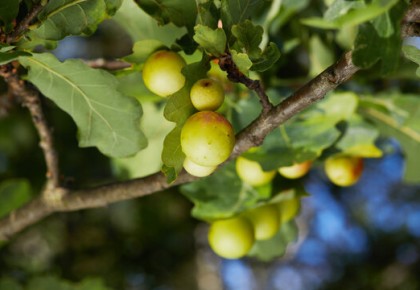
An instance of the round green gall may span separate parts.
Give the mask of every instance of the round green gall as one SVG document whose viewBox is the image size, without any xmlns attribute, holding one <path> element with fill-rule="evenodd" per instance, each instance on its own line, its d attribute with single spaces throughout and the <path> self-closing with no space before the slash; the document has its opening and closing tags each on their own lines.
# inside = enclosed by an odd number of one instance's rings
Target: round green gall
<svg viewBox="0 0 420 290">
<path fill-rule="evenodd" d="M 328 158 L 325 162 L 324 166 L 325 172 L 330 181 L 335 184 L 343 187 L 350 186 L 356 183 L 359 179 L 362 173 L 363 169 L 363 159 L 358 157 L 350 156 L 334 156 Z"/>
<path fill-rule="evenodd" d="M 236 217 L 228 219 L 219 220 L 212 223 L 208 233 L 208 237 L 209 245 L 216 254 L 227 259 L 237 259 L 243 257 L 249 252 L 253 245 L 255 240 L 254 237 L 254 230 L 252 224 L 247 219 L 240 217 Z"/>
<path fill-rule="evenodd" d="M 279 210 L 277 206 L 273 204 L 269 204 L 256 208 L 252 209 L 246 212 L 245 215 L 251 222 L 253 224 L 255 235 L 255 240 L 267 240 L 271 238 L 278 232 L 280 225 Z"/>
<path fill-rule="evenodd" d="M 172 51 L 163 50 L 159 50 L 148 57 L 143 67 L 142 75 L 145 86 L 152 92 L 161 97 L 166 97 L 173 94 L 182 88 L 185 83 L 185 76 L 182 74 L 182 70 L 186 63 L 180 55 Z"/>
<path fill-rule="evenodd" d="M 183 166 L 186 171 L 190 174 L 197 177 L 204 177 L 209 175 L 215 171 L 217 167 L 218 166 L 202 166 L 194 162 L 187 157 L 184 160 Z"/>
<path fill-rule="evenodd" d="M 233 149 L 235 142 L 235 138 L 233 128 L 229 121 L 220 114 L 212 111 L 202 111 L 194 114 L 188 118 L 181 131 L 181 146 L 184 153 L 191 161 L 199 165 L 209 167 L 216 166 L 228 159 Z"/>
<path fill-rule="evenodd" d="M 222 85 L 218 81 L 208 78 L 204 78 L 206 79 L 201 79 L 194 83 L 191 89 L 190 94 L 191 101 L 194 107 L 199 111 L 214 111 L 218 109 L 223 103 L 224 99 L 224 91 Z"/>
<path fill-rule="evenodd" d="M 299 178 L 303 176 L 310 170 L 312 163 L 311 161 L 304 161 L 306 162 L 298 163 L 294 163 L 293 165 L 289 166 L 279 167 L 278 171 L 282 176 L 287 178 L 290 179 L 295 179 Z"/>
<path fill-rule="evenodd" d="M 296 197 L 290 199 L 286 199 L 282 201 L 277 204 L 279 211 L 279 220 L 280 224 L 283 224 L 288 222 L 294 218 L 299 214 L 300 208 L 300 198 Z"/>
<path fill-rule="evenodd" d="M 243 157 L 238 157 L 236 161 L 236 171 L 240 179 L 252 186 L 261 186 L 267 184 L 272 181 L 276 174 L 276 170 L 268 171 L 264 171 L 259 163 L 255 161 L 247 159 Z"/>
</svg>

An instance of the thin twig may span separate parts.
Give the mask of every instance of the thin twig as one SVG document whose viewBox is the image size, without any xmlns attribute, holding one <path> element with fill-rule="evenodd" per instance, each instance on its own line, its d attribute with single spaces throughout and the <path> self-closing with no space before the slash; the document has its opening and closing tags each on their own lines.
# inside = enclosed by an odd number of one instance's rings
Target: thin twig
<svg viewBox="0 0 420 290">
<path fill-rule="evenodd" d="M 240 83 L 244 84 L 247 88 L 256 92 L 260 100 L 263 110 L 263 114 L 268 113 L 274 106 L 271 104 L 267 95 L 259 80 L 253 80 L 249 78 L 240 71 L 234 62 L 231 55 L 228 52 L 219 58 L 219 65 L 222 70 L 227 72 L 228 79 L 234 82 Z"/>
<path fill-rule="evenodd" d="M 109 70 L 118 70 L 125 69 L 131 67 L 131 64 L 127 62 L 118 60 L 107 60 L 102 58 L 98 58 L 100 59 L 88 60 L 83 61 L 89 66 L 93 68 L 99 68 Z"/>
<path fill-rule="evenodd" d="M 17 42 L 22 35 L 28 30 L 30 25 L 32 22 L 42 10 L 44 6 L 40 4 L 34 4 L 33 8 L 31 10 L 22 21 L 19 22 L 11 34 L 7 36 L 6 41 L 6 43 L 12 43 Z"/>
<path fill-rule="evenodd" d="M 19 77 L 15 69 L 10 66 L 3 66 L 0 70 L 0 74 L 5 80 L 8 83 L 9 89 L 14 94 L 19 96 L 22 100 L 24 106 L 27 107 L 31 114 L 33 122 L 37 130 L 40 137 L 40 147 L 42 148 L 46 164 L 47 170 L 46 174 L 47 178 L 46 194 L 51 191 L 60 186 L 60 177 L 58 161 L 58 155 L 55 149 L 52 131 L 48 124 L 43 111 L 38 91 L 30 88 Z"/>
</svg>

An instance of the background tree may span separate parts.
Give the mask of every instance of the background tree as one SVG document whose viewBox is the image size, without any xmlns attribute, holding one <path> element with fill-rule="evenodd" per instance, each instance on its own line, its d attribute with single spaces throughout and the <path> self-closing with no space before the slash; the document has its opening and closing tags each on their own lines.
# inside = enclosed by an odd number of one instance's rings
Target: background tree
<svg viewBox="0 0 420 290">
<path fill-rule="evenodd" d="M 405 160 L 404 181 L 417 184 L 420 179 L 418 159 L 420 142 L 418 82 L 420 58 L 415 36 L 419 35 L 420 1 L 249 1 L 104 1 L 13 1 L 0 3 L 0 67 L 2 98 L 2 181 L 0 189 L 0 240 L 9 241 L 18 233 L 56 213 L 99 207 L 168 190 L 178 190 L 194 204 L 192 215 L 199 220 L 209 222 L 238 215 L 260 206 L 298 199 L 306 195 L 301 179 L 290 180 L 277 174 L 269 183 L 254 187 L 236 173 L 235 160 L 240 155 L 259 164 L 264 171 L 275 171 L 279 168 L 309 161 L 313 168 L 322 168 L 326 160 L 340 156 L 362 159 L 382 157 L 390 151 L 386 138 L 392 137 L 400 143 Z M 188 93 L 195 82 L 208 76 L 218 78 L 223 84 L 226 96 L 224 104 L 218 111 L 228 119 L 236 133 L 236 142 L 229 159 L 207 178 L 195 178 L 182 170 L 185 155 L 180 148 L 180 135 L 185 122 L 196 111 Z M 170 49 L 179 53 L 187 61 L 183 71 L 185 86 L 164 99 L 147 90 L 142 80 L 143 65 L 151 53 L 162 49 Z M 61 61 L 57 57 L 61 47 L 68 45 L 73 36 L 83 36 L 93 40 L 109 29 L 126 36 L 129 49 L 104 55 L 107 59 L 86 60 L 82 58 Z M 293 220 L 288 220 L 270 241 L 257 241 L 249 255 L 265 261 L 283 255 L 289 242 L 296 240 L 298 228 Z M 29 111 L 36 133 L 28 124 L 28 115 L 17 105 L 23 105 Z M 38 138 L 41 151 L 33 151 Z M 116 40 L 99 47 L 113 47 Z M 81 284 L 73 287 L 95 287 Z M 13 241 L 5 243 L 10 248 Z"/>
</svg>

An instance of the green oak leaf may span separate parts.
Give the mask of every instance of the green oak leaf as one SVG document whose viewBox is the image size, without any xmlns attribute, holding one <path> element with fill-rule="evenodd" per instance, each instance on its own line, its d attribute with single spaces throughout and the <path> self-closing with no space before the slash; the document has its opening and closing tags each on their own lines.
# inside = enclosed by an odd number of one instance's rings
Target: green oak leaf
<svg viewBox="0 0 420 290">
<path fill-rule="evenodd" d="M 323 18 L 315 17 L 306 18 L 301 21 L 303 24 L 314 27 L 324 29 L 339 29 L 348 26 L 354 26 L 359 25 L 375 18 L 388 11 L 395 5 L 403 1 L 393 0 L 375 0 L 365 6 L 362 1 L 353 1 L 337 0 L 325 13 Z"/>
<path fill-rule="evenodd" d="M 273 131 L 267 136 L 259 150 L 247 153 L 245 157 L 259 162 L 262 166 L 264 170 L 273 170 L 283 166 L 287 166 L 291 165 L 295 162 L 301 162 L 314 159 L 320 156 L 324 150 L 331 146 L 337 141 L 341 134 L 336 126 L 339 122 L 349 120 L 357 110 L 358 98 L 354 93 L 348 92 L 341 93 L 333 93 L 317 104 Z"/>
<path fill-rule="evenodd" d="M 194 34 L 193 38 L 207 53 L 216 57 L 220 57 L 221 55 L 225 53 L 226 45 L 226 36 L 224 30 L 220 28 L 213 29 L 209 27 L 199 24 L 194 27 Z"/>
<path fill-rule="evenodd" d="M 420 100 L 418 96 L 412 95 L 395 94 L 390 96 L 383 96 L 383 98 L 365 98 L 362 102 L 362 112 L 369 120 L 373 121 L 382 134 L 397 139 L 402 147 L 405 157 L 406 166 L 405 168 L 404 181 L 415 183 L 420 183 L 420 163 L 417 161 L 420 160 Z"/>
<path fill-rule="evenodd" d="M 218 26 L 218 22 L 220 18 L 220 12 L 215 3 L 215 1 L 204 1 L 198 3 L 197 6 L 198 13 L 197 18 L 197 24 L 199 24 L 210 27 L 211 28 L 215 28 Z"/>
<path fill-rule="evenodd" d="M 252 66 L 253 64 L 249 57 L 246 53 L 237 52 L 236 50 L 231 49 L 230 51 L 232 58 L 233 61 L 239 70 L 241 72 L 246 75 L 248 74 L 248 72 Z"/>
<path fill-rule="evenodd" d="M 3 65 L 15 60 L 16 60 L 21 56 L 30 56 L 31 54 L 27 52 L 21 51 L 7 50 L 9 51 L 2 52 L 0 46 L 0 65 Z M 5 49 L 7 48 L 2 48 Z M 13 50 L 13 47 L 12 48 Z"/>
<path fill-rule="evenodd" d="M 405 2 L 401 1 L 391 9 L 389 13 L 394 33 L 386 37 L 380 36 L 388 34 L 376 25 L 376 27 L 371 23 L 366 23 L 360 26 L 358 34 L 355 43 L 354 51 L 351 58 L 356 65 L 362 68 L 368 68 L 377 62 L 381 60 L 380 73 L 385 75 L 395 71 L 398 66 L 402 41 L 401 39 L 399 26 L 407 6 Z M 386 23 L 382 25 L 387 25 L 390 23 Z M 390 28 L 382 28 L 386 30 Z M 381 46 L 381 49 L 376 49 Z M 380 33 L 377 31 L 383 31 Z"/>
<path fill-rule="evenodd" d="M 222 0 L 220 9 L 221 13 L 220 17 L 222 21 L 223 25 L 223 29 L 224 29 L 227 36 L 228 41 L 231 45 L 231 35 L 232 37 L 231 30 L 232 26 L 236 24 L 240 23 L 250 18 L 252 14 L 259 6 L 263 4 L 264 1 L 254 0 Z"/>
<path fill-rule="evenodd" d="M 419 65 L 419 69 L 418 67 L 416 73 L 420 78 L 420 49 L 417 48 L 417 47 L 409 45 L 406 45 L 402 47 L 402 50 L 406 58 L 407 58 L 415 63 Z"/>
<path fill-rule="evenodd" d="M 49 40 L 59 40 L 69 35 L 87 35 L 92 34 L 103 20 L 108 17 L 107 6 L 105 0 L 92 0 L 88 1 L 72 0 L 57 0 L 53 1 L 49 1 L 38 17 L 41 23 L 39 27 L 29 33 L 29 38 L 39 38 Z M 112 10 L 115 10 L 114 4 Z"/>
<path fill-rule="evenodd" d="M 230 162 L 211 175 L 188 184 L 181 186 L 181 192 L 195 204 L 191 214 L 196 218 L 207 221 L 210 221 L 233 216 L 245 210 L 254 206 L 258 202 L 268 200 L 271 195 L 271 184 L 255 188 L 243 182 L 236 173 L 235 162 Z"/>
<path fill-rule="evenodd" d="M 258 25 L 254 25 L 252 21 L 246 20 L 238 24 L 232 26 L 232 35 L 235 36 L 236 40 L 238 44 L 248 55 L 251 60 L 258 59 L 262 52 L 259 46 L 262 40 L 263 34 L 263 28 Z"/>
<path fill-rule="evenodd" d="M 175 26 L 172 22 L 163 26 L 158 24 L 158 22 L 139 7 L 134 0 L 124 0 L 121 7 L 118 10 L 112 19 L 116 21 L 122 28 L 126 30 L 134 42 L 139 43 L 138 46 L 145 45 L 149 46 L 151 41 L 160 45 L 171 46 L 175 41 L 178 38 L 185 34 L 188 30 Z"/>
<path fill-rule="evenodd" d="M 171 22 L 180 27 L 187 27 L 188 31 L 192 31 L 196 21 L 197 15 L 197 8 L 195 0 L 136 0 L 136 3 L 146 12 L 158 21 L 160 25 L 164 25 Z"/>
<path fill-rule="evenodd" d="M 270 42 L 258 59 L 256 59 L 252 61 L 253 63 L 251 69 L 253 71 L 257 71 L 262 72 L 272 67 L 280 57 L 280 52 L 276 44 L 272 42 Z"/>
<path fill-rule="evenodd" d="M 132 155 L 146 146 L 147 141 L 139 128 L 139 122 L 142 112 L 139 103 L 134 99 L 121 94 L 117 89 L 118 81 L 114 76 L 105 71 L 91 68 L 79 60 L 68 60 L 64 62 L 58 61 L 52 54 L 44 53 L 35 54 L 31 57 L 19 57 L 21 64 L 28 69 L 28 80 L 34 84 L 44 95 L 52 100 L 73 118 L 79 130 L 79 143 L 80 147 L 96 146 L 104 154 L 115 157 L 122 157 Z"/>
</svg>

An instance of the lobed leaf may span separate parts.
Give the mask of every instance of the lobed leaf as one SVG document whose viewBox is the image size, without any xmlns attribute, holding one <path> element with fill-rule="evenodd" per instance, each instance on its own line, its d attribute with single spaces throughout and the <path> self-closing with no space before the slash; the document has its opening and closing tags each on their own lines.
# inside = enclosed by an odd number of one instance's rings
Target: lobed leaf
<svg viewBox="0 0 420 290">
<path fill-rule="evenodd" d="M 377 98 L 369 98 L 363 99 L 362 106 L 362 111 L 365 116 L 376 124 L 382 134 L 397 139 L 402 147 L 405 157 L 406 164 L 404 177 L 405 181 L 416 183 L 420 182 L 420 163 L 417 161 L 420 160 L 420 100 L 418 96 L 397 94 L 392 96 L 385 96 L 381 99 Z"/>
<path fill-rule="evenodd" d="M 39 27 L 29 33 L 29 38 L 40 38 L 48 40 L 59 40 L 69 35 L 80 35 L 84 34 L 88 35 L 92 33 L 96 30 L 98 24 L 102 22 L 109 15 L 107 10 L 116 11 L 117 1 L 110 2 L 103 0 L 92 0 L 88 1 L 82 0 L 56 0 L 54 1 L 49 1 L 45 7 L 39 15 L 39 19 L 41 23 Z"/>
<path fill-rule="evenodd" d="M 188 31 L 184 28 L 180 28 L 171 23 L 163 26 L 158 24 L 156 20 L 141 9 L 134 0 L 124 0 L 122 5 L 113 18 L 123 28 L 128 32 L 134 42 L 139 43 L 136 45 L 147 45 L 151 42 L 159 43 L 168 46 L 172 45 L 176 39 L 183 35 Z"/>
<path fill-rule="evenodd" d="M 231 43 L 231 29 L 233 25 L 240 23 L 248 19 L 257 8 L 261 5 L 263 1 L 255 0 L 221 0 L 221 13 L 220 17 L 222 21 L 223 25 L 223 29 L 224 29 L 227 36 L 228 42 Z"/>
<path fill-rule="evenodd" d="M 195 217 L 202 220 L 209 221 L 230 217 L 254 206 L 258 202 L 269 199 L 271 195 L 271 185 L 264 186 L 259 188 L 255 188 L 242 182 L 236 173 L 234 162 L 230 162 L 208 177 L 202 178 L 192 183 L 181 186 L 181 192 L 195 204 L 191 214 Z"/>
<path fill-rule="evenodd" d="M 387 37 L 381 36 L 389 34 L 383 31 L 379 33 L 382 30 L 370 23 L 366 23 L 360 26 L 358 34 L 355 43 L 354 51 L 352 55 L 354 64 L 362 68 L 366 68 L 370 67 L 381 59 L 380 73 L 383 75 L 388 74 L 396 70 L 398 66 L 402 40 L 401 39 L 399 26 L 407 5 L 404 1 L 400 1 L 397 5 L 394 6 L 389 13 L 394 33 Z M 381 46 L 381 50 L 377 48 Z"/>
<path fill-rule="evenodd" d="M 295 162 L 301 162 L 314 159 L 320 156 L 324 150 L 333 145 L 340 138 L 341 133 L 336 127 L 339 122 L 348 120 L 353 116 L 356 110 L 358 102 L 357 96 L 353 93 L 332 93 L 327 98 L 288 122 L 272 132 L 267 136 L 259 150 L 245 154 L 247 158 L 257 161 L 261 164 L 264 170 L 271 170 L 276 169 L 282 166 L 287 166 L 291 165 Z"/>
<path fill-rule="evenodd" d="M 208 54 L 213 56 L 218 57 L 225 53 L 226 47 L 226 36 L 224 31 L 220 28 L 213 29 L 209 27 L 199 24 L 194 27 L 194 34 L 193 38 Z"/>
<path fill-rule="evenodd" d="M 136 0 L 136 2 L 143 10 L 154 18 L 158 21 L 160 25 L 164 25 L 173 22 L 176 26 L 181 27 L 185 26 L 190 31 L 192 31 L 196 21 L 197 15 L 197 9 L 195 0 Z"/>
<path fill-rule="evenodd" d="M 55 102 L 60 108 L 68 113 L 74 120 L 79 130 L 79 143 L 80 147 L 96 146 L 104 154 L 115 157 L 122 157 L 134 154 L 146 146 L 147 142 L 139 127 L 139 119 L 142 113 L 139 103 L 134 99 L 123 95 L 117 90 L 118 82 L 114 76 L 102 70 L 92 69 L 79 60 L 68 60 L 64 62 L 58 61 L 52 54 L 44 53 L 35 54 L 31 57 L 20 57 L 19 59 L 23 66 L 28 69 L 28 80 L 38 87 L 41 93 Z"/>
</svg>

